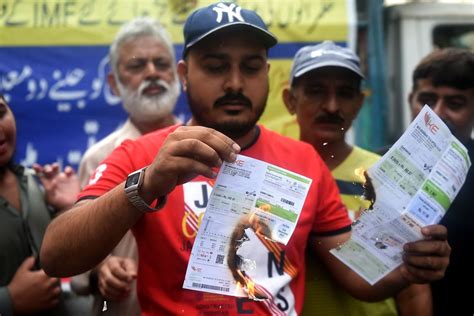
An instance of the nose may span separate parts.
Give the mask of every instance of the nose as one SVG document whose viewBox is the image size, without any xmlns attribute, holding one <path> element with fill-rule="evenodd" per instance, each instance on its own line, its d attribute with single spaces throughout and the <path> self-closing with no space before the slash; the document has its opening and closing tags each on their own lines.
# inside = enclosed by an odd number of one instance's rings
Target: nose
<svg viewBox="0 0 474 316">
<path fill-rule="evenodd" d="M 228 74 L 224 84 L 224 90 L 227 92 L 232 92 L 236 93 L 238 92 L 242 92 L 243 88 L 243 78 L 241 73 L 239 69 L 231 69 Z"/>
<path fill-rule="evenodd" d="M 444 99 L 442 98 L 438 98 L 435 104 L 431 108 L 440 118 L 445 119 L 446 119 L 446 115 L 445 111 L 446 107 L 444 103 Z"/>
<path fill-rule="evenodd" d="M 337 98 L 335 93 L 333 92 L 329 92 L 326 98 L 326 102 L 324 102 L 324 108 L 327 112 L 334 113 L 338 112 L 339 111 L 339 107 Z"/>
<path fill-rule="evenodd" d="M 145 77 L 148 79 L 159 79 L 160 74 L 158 69 L 154 63 L 153 61 L 148 61 L 145 68 Z"/>
</svg>

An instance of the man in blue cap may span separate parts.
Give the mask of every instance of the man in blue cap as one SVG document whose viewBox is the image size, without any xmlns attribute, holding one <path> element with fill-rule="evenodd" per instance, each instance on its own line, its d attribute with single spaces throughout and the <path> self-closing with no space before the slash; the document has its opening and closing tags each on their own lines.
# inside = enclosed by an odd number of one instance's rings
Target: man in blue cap
<svg viewBox="0 0 474 316">
<path fill-rule="evenodd" d="M 351 291 L 366 299 L 376 299 L 390 295 L 412 282 L 427 282 L 442 277 L 449 260 L 449 246 L 446 241 L 446 232 L 440 225 L 425 229 L 426 240 L 405 245 L 405 265 L 372 287 L 330 254 L 329 250 L 350 238 L 350 219 L 338 196 L 337 188 L 326 166 L 310 145 L 281 136 L 256 123 L 264 109 L 269 91 L 267 50 L 278 42 L 256 13 L 242 8 L 233 3 L 218 3 L 196 10 L 185 22 L 183 60 L 179 61 L 177 68 L 193 116 L 186 126 L 175 126 L 149 134 L 135 141 L 126 141 L 104 160 L 96 182 L 83 189 L 76 207 L 50 225 L 42 249 L 41 258 L 46 271 L 52 275 L 69 275 L 79 273 L 102 260 L 128 229 L 132 229 L 137 241 L 139 253 L 138 294 L 143 315 L 236 315 L 240 314 L 277 315 L 300 314 L 303 304 L 305 263 L 304 254 L 307 245 L 315 249 L 322 259 Z M 183 289 L 183 283 L 192 248 L 216 173 L 223 161 L 232 162 L 237 170 L 243 160 L 236 161 L 238 153 L 273 164 L 311 178 L 312 182 L 295 230 L 286 246 L 264 238 L 257 230 L 247 229 L 234 248 L 230 247 L 231 235 L 219 235 L 221 230 L 232 232 L 234 228 L 227 225 L 207 227 L 203 222 L 207 242 L 199 242 L 200 252 L 196 255 L 201 264 L 188 267 L 197 274 L 206 269 L 206 262 L 213 263 L 206 278 L 194 279 Z M 229 215 L 244 207 L 246 197 L 236 196 L 232 203 L 228 198 L 220 207 L 229 209 L 222 216 Z M 243 249 L 255 264 L 238 265 L 249 261 L 237 262 Z M 252 283 L 258 294 L 259 300 L 251 300 Z M 236 284 L 239 276 L 248 284 Z M 244 243 L 237 256 L 237 244 Z"/>
<path fill-rule="evenodd" d="M 331 41 L 326 41 L 320 44 L 305 46 L 296 53 L 291 70 L 290 84 L 283 92 L 283 100 L 290 113 L 295 115 L 300 128 L 300 139 L 312 145 L 318 152 L 330 170 L 337 183 L 341 198 L 353 220 L 359 218 L 361 210 L 367 209 L 371 203 L 361 198 L 364 193 L 362 173 L 374 164 L 380 156 L 348 143 L 345 136 L 359 112 L 364 100 L 361 84 L 364 77 L 360 68 L 359 58 L 349 49 L 338 45 Z M 307 254 L 306 296 L 304 310 L 304 315 L 399 315 L 408 310 L 410 314 L 423 315 L 431 315 L 431 297 L 428 285 L 413 285 L 397 295 L 396 301 L 392 298 L 383 301 L 369 303 L 358 300 L 350 295 L 333 281 L 327 269 L 311 254 Z"/>
</svg>

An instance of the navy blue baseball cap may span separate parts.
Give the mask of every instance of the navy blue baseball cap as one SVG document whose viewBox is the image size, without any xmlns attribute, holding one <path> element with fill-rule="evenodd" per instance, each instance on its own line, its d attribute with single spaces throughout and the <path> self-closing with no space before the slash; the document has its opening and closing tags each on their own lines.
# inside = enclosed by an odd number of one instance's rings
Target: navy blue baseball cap
<svg viewBox="0 0 474 316">
<path fill-rule="evenodd" d="M 292 84 L 295 78 L 297 78 L 308 72 L 319 68 L 332 66 L 345 68 L 350 70 L 363 79 L 364 77 L 360 68 L 360 61 L 358 56 L 350 49 L 337 45 L 331 41 L 325 41 L 322 43 L 315 45 L 304 46 L 296 53 L 291 70 L 290 84 Z"/>
<path fill-rule="evenodd" d="M 277 44 L 277 39 L 273 34 L 269 32 L 265 24 L 260 16 L 256 12 L 242 8 L 234 3 L 230 3 L 220 2 L 195 10 L 186 20 L 183 31 L 184 35 L 184 42 L 183 57 L 185 57 L 190 47 L 191 47 L 203 39 L 219 30 L 230 27 L 239 27 L 246 28 L 255 32 L 259 37 L 266 48 L 269 48 Z"/>
</svg>

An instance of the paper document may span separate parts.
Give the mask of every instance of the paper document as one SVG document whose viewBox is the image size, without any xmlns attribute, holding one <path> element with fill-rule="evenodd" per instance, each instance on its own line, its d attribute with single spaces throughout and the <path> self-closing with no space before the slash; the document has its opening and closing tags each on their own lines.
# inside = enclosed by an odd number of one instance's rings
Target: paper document
<svg viewBox="0 0 474 316">
<path fill-rule="evenodd" d="M 240 277 L 238 272 L 239 264 L 237 250 L 245 237 L 244 229 L 250 229 L 264 237 L 281 243 L 287 244 L 295 228 L 312 180 L 284 169 L 246 156 L 239 155 L 234 163 L 224 163 L 220 169 L 201 224 L 194 243 L 188 265 L 183 287 L 188 289 L 235 296 L 247 296 L 245 284 L 241 284 L 246 275 Z M 247 274 L 251 274 L 251 263 L 247 262 Z"/>
<path fill-rule="evenodd" d="M 425 226 L 438 223 L 445 213 L 464 183 L 471 162 L 466 149 L 451 133 L 449 129 L 429 107 L 425 106 L 403 135 L 379 161 L 367 171 L 377 196 L 372 210 L 365 211 L 358 221 L 354 222 L 351 240 L 341 247 L 330 251 L 338 258 L 371 284 L 375 283 L 402 263 L 402 248 L 405 243 L 422 239 L 420 229 Z"/>
</svg>

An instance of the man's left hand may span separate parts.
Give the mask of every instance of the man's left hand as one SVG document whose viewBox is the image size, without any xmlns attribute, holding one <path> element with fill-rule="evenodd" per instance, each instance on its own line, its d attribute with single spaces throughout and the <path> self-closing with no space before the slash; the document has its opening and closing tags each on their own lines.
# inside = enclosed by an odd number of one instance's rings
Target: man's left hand
<svg viewBox="0 0 474 316">
<path fill-rule="evenodd" d="M 447 228 L 441 225 L 433 225 L 422 228 L 421 231 L 425 238 L 415 242 L 411 242 L 404 245 L 404 263 L 401 267 L 401 273 L 406 280 L 411 283 L 428 283 L 443 278 L 448 265 L 451 249 L 447 240 Z"/>
</svg>

